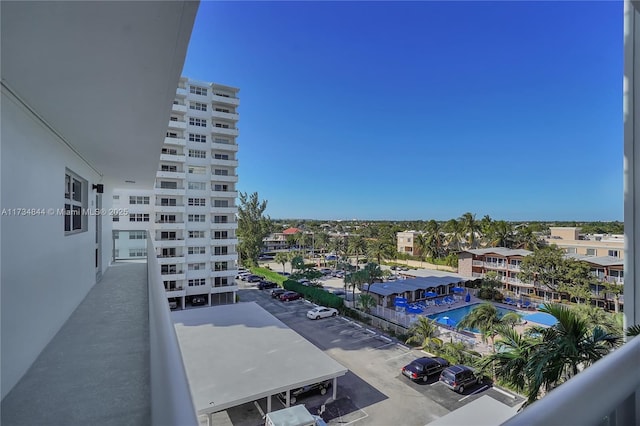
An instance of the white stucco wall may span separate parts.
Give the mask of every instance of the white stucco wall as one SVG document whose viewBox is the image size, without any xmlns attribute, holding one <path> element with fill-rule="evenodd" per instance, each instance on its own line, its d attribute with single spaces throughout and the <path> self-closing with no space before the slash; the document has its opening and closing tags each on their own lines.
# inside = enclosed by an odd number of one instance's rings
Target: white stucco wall
<svg viewBox="0 0 640 426">
<path fill-rule="evenodd" d="M 89 218 L 87 232 L 64 236 L 64 216 L 53 214 L 32 216 L 2 215 L 0 224 L 2 236 L 1 303 L 1 382 L 2 398 L 8 393 L 96 282 L 95 255 L 95 218 Z M 91 190 L 91 184 L 100 182 L 100 176 L 70 149 L 20 103 L 2 89 L 1 138 L 2 142 L 1 171 L 1 208 L 60 209 L 64 207 L 64 190 L 65 168 L 68 168 L 88 181 L 88 208 L 94 207 L 95 192 Z M 111 245 L 111 240 L 103 238 L 103 270 L 108 266 L 109 256 L 104 247 Z M 110 234 L 111 226 L 104 220 L 103 235 Z M 110 208 L 111 201 L 105 196 L 103 207 Z"/>
</svg>

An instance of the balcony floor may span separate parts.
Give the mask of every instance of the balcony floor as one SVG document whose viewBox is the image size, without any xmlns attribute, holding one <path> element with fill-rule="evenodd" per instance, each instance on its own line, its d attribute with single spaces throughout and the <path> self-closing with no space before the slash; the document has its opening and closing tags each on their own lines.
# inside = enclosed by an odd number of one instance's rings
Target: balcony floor
<svg viewBox="0 0 640 426">
<path fill-rule="evenodd" d="M 146 425 L 150 423 L 150 384 L 148 303 L 146 263 L 116 263 L 107 270 L 102 280 L 94 286 L 23 377 L 2 402 L 0 423 L 10 425 L 34 425 L 39 424 L 62 425 Z"/>
</svg>

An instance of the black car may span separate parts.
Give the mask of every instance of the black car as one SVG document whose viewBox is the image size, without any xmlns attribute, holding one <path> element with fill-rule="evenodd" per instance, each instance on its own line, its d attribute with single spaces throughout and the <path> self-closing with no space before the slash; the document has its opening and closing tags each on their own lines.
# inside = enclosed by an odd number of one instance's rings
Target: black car
<svg viewBox="0 0 640 426">
<path fill-rule="evenodd" d="M 439 380 L 451 389 L 459 393 L 463 393 L 465 388 L 475 384 L 482 384 L 482 377 L 477 376 L 473 368 L 462 365 L 454 365 L 443 370 L 440 376 Z"/>
<path fill-rule="evenodd" d="M 288 291 L 282 288 L 276 288 L 272 290 L 270 294 L 272 298 L 279 298 L 279 296 Z"/>
<path fill-rule="evenodd" d="M 204 305 L 207 303 L 207 299 L 203 296 L 194 296 L 191 300 L 191 302 L 192 306 L 203 305 Z"/>
<path fill-rule="evenodd" d="M 257 288 L 261 290 L 266 289 L 274 288 L 278 286 L 277 284 L 269 281 L 263 280 L 264 281 L 260 281 L 257 285 Z"/>
<path fill-rule="evenodd" d="M 262 280 L 262 277 L 261 277 L 257 275 L 248 275 L 245 280 L 250 283 L 258 282 Z"/>
<path fill-rule="evenodd" d="M 295 404 L 296 401 L 302 397 L 314 392 L 318 392 L 321 395 L 325 395 L 327 391 L 332 385 L 332 380 L 322 382 L 313 384 L 299 388 L 290 390 L 290 404 Z M 279 399 L 284 403 L 286 400 L 286 393 L 284 392 L 278 395 Z"/>
<path fill-rule="evenodd" d="M 444 369 L 450 365 L 448 361 L 442 358 L 436 357 L 422 357 L 416 359 L 402 368 L 402 374 L 412 380 L 416 381 L 420 380 L 427 381 L 429 376 L 440 374 Z"/>
</svg>

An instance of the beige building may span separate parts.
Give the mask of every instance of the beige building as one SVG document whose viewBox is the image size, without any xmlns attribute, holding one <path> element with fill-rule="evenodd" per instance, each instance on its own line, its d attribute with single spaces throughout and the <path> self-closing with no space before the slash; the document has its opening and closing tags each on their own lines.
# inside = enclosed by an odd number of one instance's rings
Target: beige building
<svg viewBox="0 0 640 426">
<path fill-rule="evenodd" d="M 422 233 L 420 231 L 412 231 L 397 232 L 397 251 L 400 253 L 419 256 L 420 254 L 420 250 L 416 243 L 416 237 Z"/>
<path fill-rule="evenodd" d="M 608 234 L 580 234 L 581 228 L 577 227 L 550 227 L 550 236 L 544 239 L 547 244 L 554 244 L 561 248 L 568 254 L 572 254 L 597 257 L 608 256 L 620 259 L 624 259 L 624 235 Z"/>
</svg>

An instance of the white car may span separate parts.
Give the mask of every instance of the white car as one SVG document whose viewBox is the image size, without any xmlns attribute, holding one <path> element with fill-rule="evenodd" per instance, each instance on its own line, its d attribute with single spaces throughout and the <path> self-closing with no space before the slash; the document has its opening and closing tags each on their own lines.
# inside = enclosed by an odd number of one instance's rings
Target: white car
<svg viewBox="0 0 640 426">
<path fill-rule="evenodd" d="M 337 316 L 338 312 L 335 308 L 330 308 L 319 306 L 307 312 L 306 316 L 310 319 L 314 320 L 322 318 L 333 317 Z"/>
</svg>

